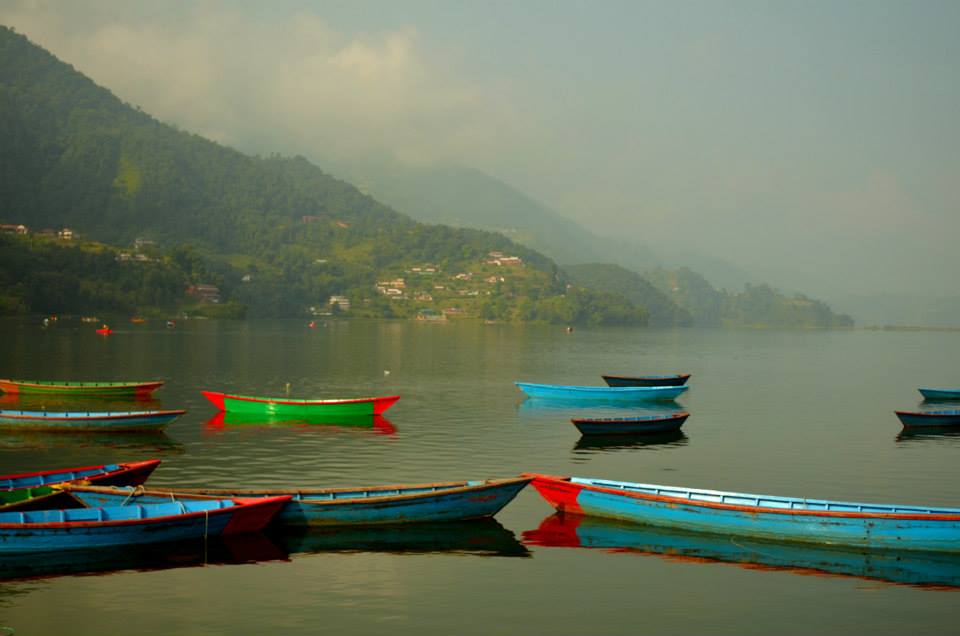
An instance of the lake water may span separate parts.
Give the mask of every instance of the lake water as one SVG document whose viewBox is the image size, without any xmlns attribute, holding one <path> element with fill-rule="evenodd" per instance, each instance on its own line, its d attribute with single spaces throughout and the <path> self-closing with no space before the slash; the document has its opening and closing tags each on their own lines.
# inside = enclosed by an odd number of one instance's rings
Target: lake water
<svg viewBox="0 0 960 636">
<path fill-rule="evenodd" d="M 936 435 L 902 436 L 893 410 L 918 406 L 917 386 L 960 386 L 960 332 L 577 329 L 572 335 L 557 327 L 389 322 L 332 322 L 310 330 L 304 321 L 234 322 L 186 321 L 167 331 L 160 322 L 118 326 L 110 338 L 97 337 L 92 326 L 63 320 L 45 330 L 26 321 L 0 321 L 0 376 L 51 379 L 165 379 L 156 404 L 190 411 L 159 436 L 0 433 L 0 473 L 158 457 L 164 461 L 150 481 L 156 485 L 341 486 L 504 477 L 530 471 L 816 498 L 959 506 L 960 436 Z M 132 629 L 151 634 L 679 634 L 703 633 L 850 634 L 956 633 L 960 559 L 884 561 L 878 557 L 676 533 L 601 522 L 569 523 L 528 487 L 490 523 L 252 538 L 169 554 L 120 552 L 87 565 L 27 563 L 40 577 L 0 581 L 0 624 L 23 634 L 109 634 Z M 600 373 L 692 372 L 691 388 L 677 403 L 692 414 L 679 436 L 652 443 L 583 444 L 568 418 L 581 413 L 624 414 L 625 410 L 564 408 L 525 401 L 513 381 L 600 385 Z M 403 397 L 375 427 L 258 426 L 218 422 L 200 389 L 280 396 L 289 382 L 296 397 L 342 397 L 397 393 Z"/>
</svg>

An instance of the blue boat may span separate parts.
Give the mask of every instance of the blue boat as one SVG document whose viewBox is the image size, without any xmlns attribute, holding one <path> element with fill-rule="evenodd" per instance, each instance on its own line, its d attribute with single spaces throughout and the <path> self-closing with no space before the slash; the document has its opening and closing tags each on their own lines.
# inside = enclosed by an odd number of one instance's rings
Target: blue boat
<svg viewBox="0 0 960 636">
<path fill-rule="evenodd" d="M 68 482 L 83 481 L 90 484 L 107 485 L 141 485 L 160 463 L 159 459 L 146 461 L 57 469 L 0 476 L 0 511 L 54 508 L 70 504 L 70 498 L 54 486 Z"/>
<path fill-rule="evenodd" d="M 678 431 L 689 416 L 688 412 L 678 412 L 674 413 L 646 415 L 617 418 L 571 418 L 572 422 L 583 435 L 638 435 Z"/>
<path fill-rule="evenodd" d="M 532 475 L 534 488 L 560 512 L 603 517 L 683 530 L 747 536 L 766 540 L 799 542 L 900 550 L 960 552 L 960 508 L 941 508 L 842 502 L 704 490 L 594 479 Z"/>
<path fill-rule="evenodd" d="M 184 501 L 234 497 L 261 497 L 285 495 L 292 498 L 277 517 L 277 523 L 296 526 L 321 525 L 388 524 L 476 519 L 492 517 L 513 499 L 530 481 L 529 476 L 505 479 L 336 489 L 261 489 L 251 490 L 229 489 L 143 489 L 91 487 L 67 485 L 63 488 L 86 506 L 116 505 L 125 501 L 142 503 L 176 500 Z"/>
<path fill-rule="evenodd" d="M 164 503 L 138 504 L 110 507 L 0 513 L 0 554 L 82 549 L 185 540 L 219 535 L 258 531 L 264 527 L 289 500 L 288 496 L 251 499 L 232 499 L 193 501 L 168 501 Z"/>
<path fill-rule="evenodd" d="M 915 411 L 894 411 L 905 428 L 924 428 L 960 426 L 960 410 L 956 409 L 952 410 Z"/>
<path fill-rule="evenodd" d="M 804 575 L 842 576 L 926 588 L 960 587 L 960 554 L 890 550 L 869 550 L 846 547 L 768 541 L 698 532 L 693 532 L 620 522 L 596 517 L 555 514 L 543 520 L 538 528 L 523 532 L 523 542 L 528 545 L 554 547 L 594 549 L 620 555 L 630 554 L 687 563 L 706 564 L 732 564 L 754 571 L 776 570 Z"/>
<path fill-rule="evenodd" d="M 926 400 L 960 400 L 960 389 L 928 388 L 919 388 L 918 390 Z"/>
<path fill-rule="evenodd" d="M 76 412 L 0 410 L 0 428 L 7 429 L 46 431 L 155 431 L 161 429 L 184 414 L 185 410 L 132 411 L 122 412 L 113 411 L 99 412 Z"/>
<path fill-rule="evenodd" d="M 689 388 L 685 386 L 645 387 L 607 387 L 571 386 L 515 382 L 516 386 L 526 393 L 530 398 L 538 398 L 562 400 L 583 400 L 624 403 L 652 400 L 673 400 Z"/>
</svg>

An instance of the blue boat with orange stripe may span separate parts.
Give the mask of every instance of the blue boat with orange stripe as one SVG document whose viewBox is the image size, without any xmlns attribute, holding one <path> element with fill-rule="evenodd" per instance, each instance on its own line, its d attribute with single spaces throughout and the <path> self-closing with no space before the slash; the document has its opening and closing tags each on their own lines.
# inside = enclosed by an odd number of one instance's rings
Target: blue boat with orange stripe
<svg viewBox="0 0 960 636">
<path fill-rule="evenodd" d="M 538 492 L 560 512 L 602 517 L 685 530 L 748 536 L 762 539 L 902 550 L 960 552 L 960 508 L 948 508 L 844 502 L 727 492 L 585 478 L 530 475 Z"/>
<path fill-rule="evenodd" d="M 264 527 L 291 498 L 287 496 L 250 499 L 229 499 L 198 501 L 169 501 L 162 503 L 109 507 L 0 513 L 0 553 L 46 552 L 185 540 L 225 534 L 235 534 L 258 531 Z"/>
</svg>

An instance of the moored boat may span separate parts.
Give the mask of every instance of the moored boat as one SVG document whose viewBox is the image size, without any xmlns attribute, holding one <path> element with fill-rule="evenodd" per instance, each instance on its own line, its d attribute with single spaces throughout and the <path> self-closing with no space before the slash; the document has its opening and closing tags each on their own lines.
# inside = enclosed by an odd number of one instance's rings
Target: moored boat
<svg viewBox="0 0 960 636">
<path fill-rule="evenodd" d="M 603 387 L 558 385 L 515 382 L 516 386 L 532 398 L 567 400 L 583 400 L 613 402 L 633 402 L 651 400 L 673 400 L 689 388 L 685 386 L 647 387 Z"/>
<path fill-rule="evenodd" d="M 66 496 L 63 492 L 53 487 L 64 483 L 82 481 L 86 483 L 107 486 L 136 486 L 142 484 L 159 464 L 161 460 L 146 460 L 135 462 L 78 467 L 5 475 L 0 476 L 0 511 L 34 509 L 57 507 L 56 503 Z"/>
<path fill-rule="evenodd" d="M 919 391 L 926 400 L 960 400 L 960 388 L 918 388 Z"/>
<path fill-rule="evenodd" d="M 109 507 L 0 513 L 0 553 L 45 552 L 173 541 L 257 531 L 263 528 L 289 500 L 289 496 L 247 499 L 241 498 L 186 501 L 168 501 L 164 503 L 137 504 Z"/>
<path fill-rule="evenodd" d="M 462 520 L 492 517 L 513 499 L 530 481 L 529 476 L 505 479 L 351 488 L 317 489 L 178 489 L 107 488 L 66 484 L 63 488 L 86 506 L 115 505 L 122 502 L 156 502 L 174 499 L 187 501 L 231 497 L 261 497 L 285 495 L 293 497 L 277 518 L 277 522 L 287 525 L 328 525 L 387 524 Z"/>
<path fill-rule="evenodd" d="M 571 418 L 572 422 L 583 435 L 631 435 L 672 432 L 678 431 L 689 416 L 689 412 L 674 412 L 676 413 L 646 415 L 617 418 Z"/>
<path fill-rule="evenodd" d="M 913 411 L 894 411 L 905 428 L 924 427 L 941 427 L 956 426 L 960 427 L 960 409 L 955 409 L 951 410 L 921 411 L 911 412 Z"/>
<path fill-rule="evenodd" d="M 108 382 L 68 382 L 41 380 L 28 380 L 0 379 L 0 391 L 13 394 L 59 394 L 77 396 L 124 396 L 128 395 L 145 396 L 164 385 L 164 381 Z"/>
<path fill-rule="evenodd" d="M 320 413 L 339 416 L 362 415 L 381 415 L 398 400 L 401 396 L 370 397 L 343 399 L 298 399 L 234 395 L 217 392 L 203 391 L 203 395 L 221 411 L 236 413 L 282 415 L 315 415 Z"/>
<path fill-rule="evenodd" d="M 585 478 L 532 475 L 536 490 L 560 512 L 603 517 L 685 530 L 748 536 L 762 539 L 902 550 L 960 552 L 960 508 L 941 508 L 845 502 L 727 492 Z"/>
<path fill-rule="evenodd" d="M 685 384 L 691 376 L 690 374 L 668 374 L 664 375 L 623 376 L 611 375 L 601 375 L 608 386 L 614 387 L 635 386 L 680 386 Z"/>
<path fill-rule="evenodd" d="M 184 414 L 185 410 L 125 411 L 79 412 L 0 410 L 0 429 L 14 429 L 48 431 L 151 431 L 161 429 Z"/>
</svg>

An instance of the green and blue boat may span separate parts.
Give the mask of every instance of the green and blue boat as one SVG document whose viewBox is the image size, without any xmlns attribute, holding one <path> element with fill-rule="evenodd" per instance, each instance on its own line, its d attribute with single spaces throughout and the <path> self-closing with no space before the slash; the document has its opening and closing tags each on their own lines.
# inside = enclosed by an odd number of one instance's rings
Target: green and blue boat
<svg viewBox="0 0 960 636">
<path fill-rule="evenodd" d="M 342 399 L 299 399 L 234 395 L 219 392 L 203 391 L 203 395 L 222 412 L 233 413 L 290 416 L 370 416 L 381 415 L 401 398 L 399 396 L 369 397 Z"/>
<path fill-rule="evenodd" d="M 0 379 L 0 391 L 10 394 L 39 395 L 103 396 L 127 396 L 148 397 L 154 391 L 164 385 L 164 381 L 92 382 L 65 382 L 59 381 Z"/>
</svg>

